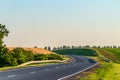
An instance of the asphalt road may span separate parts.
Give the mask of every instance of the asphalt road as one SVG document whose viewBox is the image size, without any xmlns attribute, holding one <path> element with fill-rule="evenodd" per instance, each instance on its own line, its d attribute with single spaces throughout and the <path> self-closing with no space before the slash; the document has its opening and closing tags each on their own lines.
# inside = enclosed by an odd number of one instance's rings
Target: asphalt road
<svg viewBox="0 0 120 80">
<path fill-rule="evenodd" d="M 82 56 L 77 56 L 73 55 L 72 57 L 75 59 L 70 63 L 65 63 L 50 65 L 39 67 L 32 67 L 21 69 L 17 69 L 11 70 L 0 72 L 0 80 L 57 80 L 66 76 L 76 73 L 76 72 L 81 71 L 91 66 L 96 64 L 96 62 L 90 59 L 86 58 Z"/>
</svg>

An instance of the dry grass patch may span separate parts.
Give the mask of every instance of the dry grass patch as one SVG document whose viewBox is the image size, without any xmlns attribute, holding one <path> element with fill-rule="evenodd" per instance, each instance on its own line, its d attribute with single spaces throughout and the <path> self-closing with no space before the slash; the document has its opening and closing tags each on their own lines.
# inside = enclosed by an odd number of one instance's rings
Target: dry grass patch
<svg viewBox="0 0 120 80">
<path fill-rule="evenodd" d="M 48 50 L 46 50 L 42 48 L 34 48 L 24 47 L 20 47 L 26 50 L 32 51 L 35 55 L 36 53 L 43 54 L 55 54 L 55 53 Z M 9 50 L 13 50 L 14 49 L 18 47 L 8 47 Z"/>
</svg>

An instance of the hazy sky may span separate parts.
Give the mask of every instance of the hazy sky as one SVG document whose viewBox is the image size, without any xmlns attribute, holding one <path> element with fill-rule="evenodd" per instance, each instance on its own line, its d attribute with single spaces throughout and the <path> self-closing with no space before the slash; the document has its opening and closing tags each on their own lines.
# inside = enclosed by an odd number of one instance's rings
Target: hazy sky
<svg viewBox="0 0 120 80">
<path fill-rule="evenodd" d="M 0 0 L 0 23 L 6 25 L 10 32 L 9 36 L 8 37 L 4 39 L 5 43 L 9 46 L 20 46 L 31 47 L 36 46 L 41 47 L 46 46 L 50 46 L 71 45 L 119 45 L 120 43 L 120 0 Z"/>
</svg>

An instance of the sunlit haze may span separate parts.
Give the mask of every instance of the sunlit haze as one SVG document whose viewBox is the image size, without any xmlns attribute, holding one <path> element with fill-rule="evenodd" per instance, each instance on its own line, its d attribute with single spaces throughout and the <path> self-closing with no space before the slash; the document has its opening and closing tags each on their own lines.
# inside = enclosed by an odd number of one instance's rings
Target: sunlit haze
<svg viewBox="0 0 120 80">
<path fill-rule="evenodd" d="M 9 31 L 10 31 L 9 36 L 4 39 L 6 45 L 9 46 L 15 46 L 32 47 L 36 46 L 40 47 L 49 46 L 72 45 L 119 45 L 120 43 L 120 0 L 0 0 L 0 24 L 5 24 Z"/>
</svg>

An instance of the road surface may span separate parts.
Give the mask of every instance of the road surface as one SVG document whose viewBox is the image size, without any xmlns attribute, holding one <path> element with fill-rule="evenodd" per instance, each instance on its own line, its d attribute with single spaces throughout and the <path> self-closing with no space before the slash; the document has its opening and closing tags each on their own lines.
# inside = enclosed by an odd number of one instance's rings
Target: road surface
<svg viewBox="0 0 120 80">
<path fill-rule="evenodd" d="M 75 59 L 72 62 L 68 63 L 63 63 L 50 65 L 39 67 L 32 67 L 21 69 L 17 69 L 11 70 L 0 72 L 0 80 L 60 80 L 65 77 L 68 77 L 68 75 L 75 74 L 76 72 L 84 70 L 96 64 L 96 62 L 90 59 L 86 58 L 82 56 L 78 56 L 75 55 L 71 56 Z"/>
</svg>

